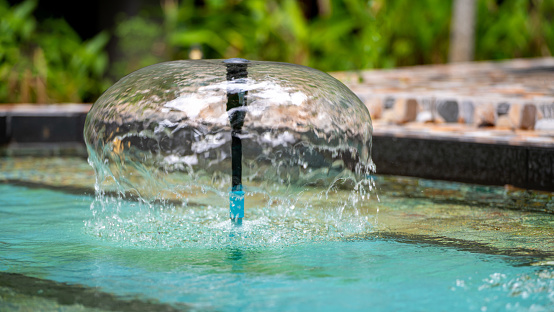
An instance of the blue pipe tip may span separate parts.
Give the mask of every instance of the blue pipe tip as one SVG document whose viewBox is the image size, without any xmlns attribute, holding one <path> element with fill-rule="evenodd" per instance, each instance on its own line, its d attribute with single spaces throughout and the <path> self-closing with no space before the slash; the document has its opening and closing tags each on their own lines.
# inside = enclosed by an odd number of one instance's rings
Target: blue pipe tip
<svg viewBox="0 0 554 312">
<path fill-rule="evenodd" d="M 236 191 L 231 191 L 229 195 L 230 201 L 230 216 L 231 220 L 236 220 L 244 218 L 244 198 L 245 192 L 240 190 L 234 190 Z"/>
<path fill-rule="evenodd" d="M 249 63 L 250 61 L 246 59 L 242 58 L 231 58 L 223 61 L 223 63 L 230 64 L 242 64 Z"/>
</svg>

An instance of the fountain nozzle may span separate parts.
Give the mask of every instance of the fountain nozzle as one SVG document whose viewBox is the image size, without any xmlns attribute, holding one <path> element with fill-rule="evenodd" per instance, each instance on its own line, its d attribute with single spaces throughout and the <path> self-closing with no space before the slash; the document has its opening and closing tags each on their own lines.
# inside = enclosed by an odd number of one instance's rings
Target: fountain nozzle
<svg viewBox="0 0 554 312">
<path fill-rule="evenodd" d="M 230 218 L 234 224 L 239 225 L 243 224 L 242 223 L 242 219 L 244 218 L 244 195 L 245 195 L 244 191 L 240 190 L 233 190 L 230 194 Z"/>
</svg>

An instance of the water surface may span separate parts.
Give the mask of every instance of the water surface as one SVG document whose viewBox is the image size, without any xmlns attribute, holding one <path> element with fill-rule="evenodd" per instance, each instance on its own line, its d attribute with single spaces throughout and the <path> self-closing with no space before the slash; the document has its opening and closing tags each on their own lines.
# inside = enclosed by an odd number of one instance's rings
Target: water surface
<svg viewBox="0 0 554 312">
<path fill-rule="evenodd" d="M 252 241 L 242 241 L 241 233 L 234 233 L 223 225 L 208 235 L 226 235 L 219 244 L 203 241 L 175 246 L 130 242 L 125 239 L 140 237 L 140 233 L 104 237 L 87 225 L 92 219 L 91 204 L 96 198 L 37 188 L 0 184 L 0 198 L 0 273 L 13 273 L 73 285 L 80 285 L 114 295 L 117 300 L 138 300 L 165 304 L 178 310 L 257 311 L 303 311 L 308 310 L 331 311 L 395 311 L 552 311 L 554 307 L 554 268 L 550 265 L 533 266 L 529 257 L 503 255 L 492 252 L 479 252 L 427 242 L 407 241 L 379 237 L 379 230 L 364 236 L 322 239 L 305 239 L 301 232 L 285 234 L 284 238 L 298 236 L 297 240 L 266 241 L 256 244 Z M 122 200 L 118 208 L 121 212 L 137 210 L 137 202 Z M 10 310 L 15 305 L 0 298 L 0 308 Z M 158 233 L 161 242 L 168 238 L 167 234 Z M 148 239 L 156 239 L 156 233 L 148 233 Z M 178 239 L 178 234 L 169 238 Z"/>
</svg>

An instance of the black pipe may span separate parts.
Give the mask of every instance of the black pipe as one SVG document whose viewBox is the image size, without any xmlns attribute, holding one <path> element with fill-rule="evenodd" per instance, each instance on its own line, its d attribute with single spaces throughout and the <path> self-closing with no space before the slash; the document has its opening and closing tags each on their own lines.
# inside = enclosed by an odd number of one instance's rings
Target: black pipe
<svg viewBox="0 0 554 312">
<path fill-rule="evenodd" d="M 231 152 L 232 160 L 232 192 L 242 192 L 242 142 L 240 137 L 246 114 L 245 110 L 239 109 L 247 104 L 247 91 L 235 86 L 234 88 L 233 83 L 241 82 L 241 79 L 246 79 L 248 75 L 247 69 L 249 61 L 245 59 L 234 58 L 223 61 L 227 69 L 226 80 L 230 83 L 227 89 L 227 110 L 231 126 L 231 141 L 232 148 Z M 243 198 L 242 199 L 242 213 L 239 217 L 235 216 L 236 222 L 241 222 L 242 217 L 244 209 Z M 233 198 L 231 198 L 231 218 L 233 218 Z"/>
</svg>

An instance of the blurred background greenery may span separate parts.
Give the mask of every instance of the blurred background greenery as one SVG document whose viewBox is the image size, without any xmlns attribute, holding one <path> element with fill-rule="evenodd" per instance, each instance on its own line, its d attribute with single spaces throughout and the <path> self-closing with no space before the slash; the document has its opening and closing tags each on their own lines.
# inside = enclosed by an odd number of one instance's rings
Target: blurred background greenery
<svg viewBox="0 0 554 312">
<path fill-rule="evenodd" d="M 123 76 L 141 67 L 168 60 L 195 58 L 222 58 L 241 57 L 249 59 L 287 62 L 310 66 L 325 71 L 357 70 L 426 64 L 447 63 L 453 5 L 451 0 L 225 0 L 165 0 L 137 1 L 132 10 L 112 8 L 110 2 L 102 1 L 96 8 L 101 12 L 74 12 L 73 21 L 92 13 L 107 21 L 87 33 L 72 26 L 67 17 L 43 13 L 57 9 L 36 0 L 11 1 L 0 0 L 0 103 L 15 103 L 92 102 L 111 84 Z M 477 0 L 474 60 L 492 60 L 527 57 L 551 56 L 554 49 L 554 0 Z M 102 15 L 103 8 L 110 11 L 110 15 Z"/>
</svg>

